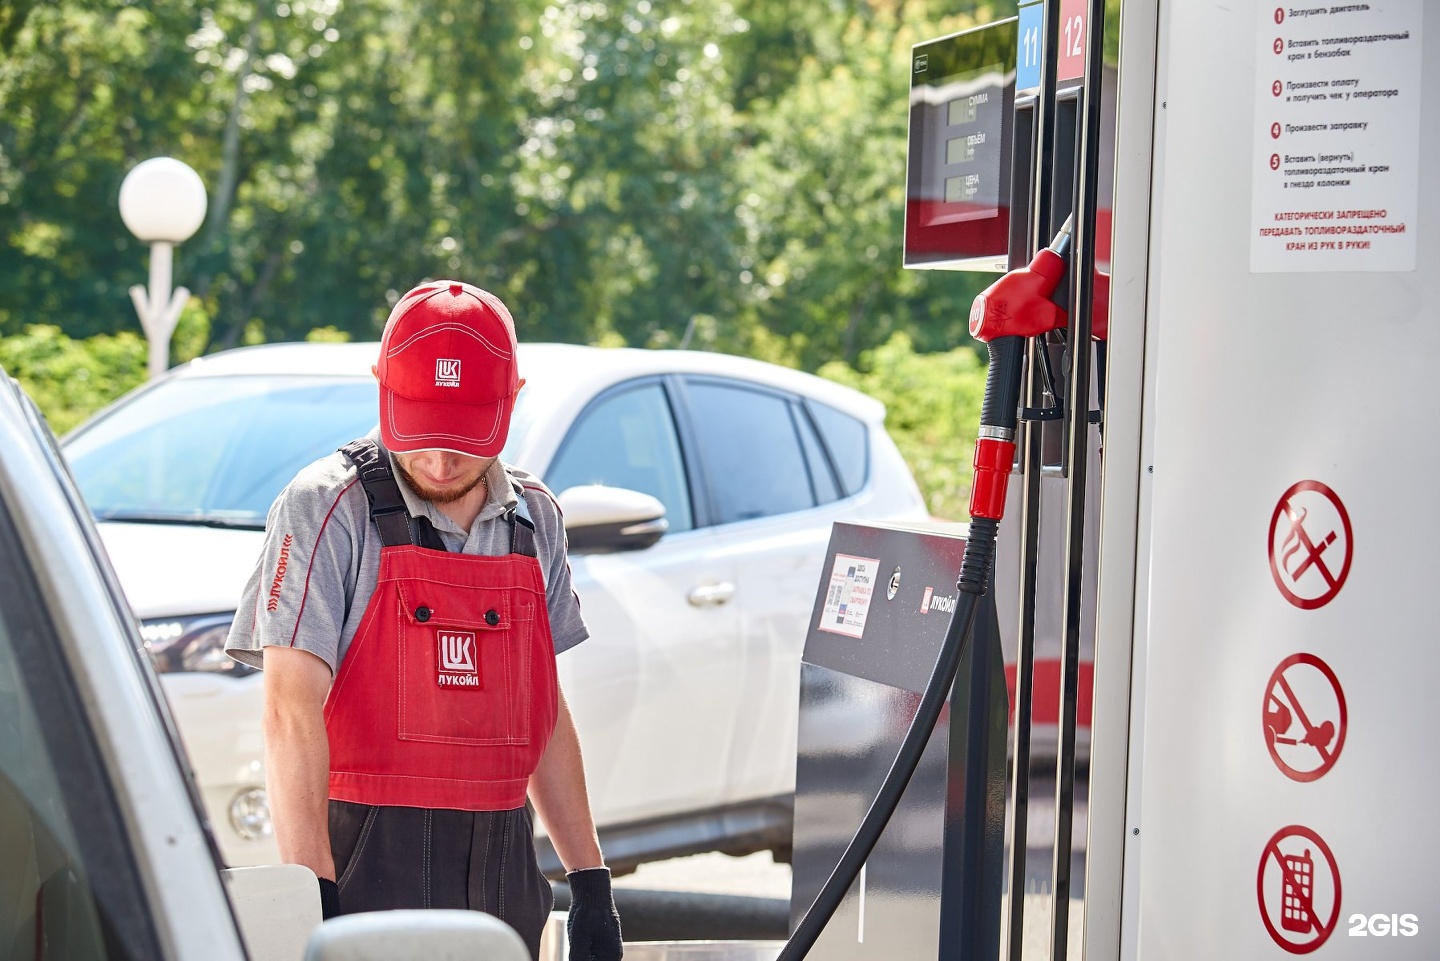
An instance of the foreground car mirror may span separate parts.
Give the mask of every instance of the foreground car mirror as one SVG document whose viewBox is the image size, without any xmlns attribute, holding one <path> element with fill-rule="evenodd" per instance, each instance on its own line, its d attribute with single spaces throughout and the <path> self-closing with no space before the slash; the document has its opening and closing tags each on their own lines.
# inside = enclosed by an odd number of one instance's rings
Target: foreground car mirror
<svg viewBox="0 0 1440 961">
<path fill-rule="evenodd" d="M 645 549 L 656 543 L 668 529 L 664 506 L 656 497 L 636 491 L 599 485 L 583 485 L 569 488 L 559 494 L 556 500 L 563 513 L 570 552 L 580 553 L 604 553 Z"/>
<path fill-rule="evenodd" d="M 384 911 L 343 916 L 325 922 L 311 936 L 304 955 L 305 961 L 509 961 L 529 961 L 530 954 L 521 937 L 509 926 L 493 916 L 466 910 L 425 909 Z"/>
</svg>

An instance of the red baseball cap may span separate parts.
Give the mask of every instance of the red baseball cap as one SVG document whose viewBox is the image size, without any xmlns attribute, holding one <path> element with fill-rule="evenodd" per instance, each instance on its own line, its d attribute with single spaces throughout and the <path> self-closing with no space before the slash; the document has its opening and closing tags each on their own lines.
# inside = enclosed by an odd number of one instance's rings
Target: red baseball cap
<svg viewBox="0 0 1440 961">
<path fill-rule="evenodd" d="M 413 288 L 396 304 L 387 321 L 382 337 L 377 372 L 380 388 L 380 427 L 383 444 L 392 452 L 446 450 L 479 457 L 496 457 L 506 442 L 516 393 L 520 385 L 516 356 L 517 346 L 512 317 L 499 298 L 474 286 L 454 281 L 435 281 Z"/>
</svg>

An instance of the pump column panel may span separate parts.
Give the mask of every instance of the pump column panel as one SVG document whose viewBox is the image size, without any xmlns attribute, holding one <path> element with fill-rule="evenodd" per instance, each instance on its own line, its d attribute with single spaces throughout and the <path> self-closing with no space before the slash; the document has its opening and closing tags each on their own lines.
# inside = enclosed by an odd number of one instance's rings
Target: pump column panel
<svg viewBox="0 0 1440 961">
<path fill-rule="evenodd" d="M 1019 871 L 1011 885 L 1025 894 L 1031 942 L 1022 946 L 1027 957 L 1043 949 L 1038 940 L 1046 925 L 1035 917 L 1048 911 L 1055 857 L 1057 760 L 1061 747 L 1060 710 L 1067 559 L 1066 510 L 1071 480 L 1064 471 L 1068 426 L 1038 364 L 1028 374 L 1035 386 L 1029 406 L 1053 408 L 1054 419 L 1029 421 L 1025 433 L 1039 438 L 1032 477 L 1026 477 L 1023 456 L 1009 485 L 1009 499 L 997 549 L 997 569 L 1007 582 L 1019 582 L 1026 573 L 1034 583 L 1030 729 L 1027 759 L 1013 771 L 1008 818 L 1016 819 L 1015 805 L 1022 778 L 1026 796 L 1023 823 L 1015 825 Z M 1032 141 L 1042 107 L 1040 73 L 1045 51 L 1043 4 L 1022 2 L 1019 21 L 1019 62 L 1015 97 L 1016 139 L 1010 263 L 1024 265 L 1075 211 L 1081 160 L 1081 131 L 1086 93 L 1081 40 L 1086 3 L 1061 4 L 1059 46 L 1050 165 L 1041 171 Z M 1085 893 L 1091 701 L 1093 679 L 1102 434 L 1098 424 L 1089 427 L 1087 483 L 1084 517 L 1084 559 L 1077 584 L 1081 593 L 1070 876 L 1070 896 L 1078 901 Z M 1109 277 L 1117 73 L 1107 62 L 1099 79 L 1101 130 L 1095 240 L 1097 272 Z M 1015 642 L 1024 636 L 1018 591 L 999 590 L 997 600 L 1008 666 L 1019 660 Z M 1067 398 L 1072 357 L 1067 336 L 1057 333 L 1046 338 L 1060 397 Z M 1033 227 L 1036 182 L 1046 180 L 1051 197 L 1048 217 L 1036 237 Z M 1090 409 L 1102 409 L 1103 371 L 1092 367 Z M 1068 310 L 1067 282 L 1056 295 Z M 1028 506 L 1021 497 L 1033 480 L 1033 493 Z M 1097 303 L 1096 317 L 1103 316 L 1104 303 Z M 1012 670 L 1012 692 L 1020 689 Z M 1070 906 L 1078 922 L 1079 903 Z"/>
<path fill-rule="evenodd" d="M 1440 233 L 1440 6 L 1420 0 L 1324 4 L 1186 2 L 1161 4 L 1148 339 L 1153 390 L 1143 422 L 1154 467 L 1140 476 L 1151 487 L 1149 557 L 1140 559 L 1145 668 L 1137 701 L 1139 794 L 1125 833 L 1139 851 L 1125 880 L 1135 955 L 1146 959 L 1284 958 L 1308 952 L 1326 961 L 1440 957 L 1440 886 L 1435 883 L 1440 787 L 1440 647 L 1436 644 L 1440 453 L 1433 399 L 1440 358 Z"/>
<path fill-rule="evenodd" d="M 963 526 L 934 524 L 907 528 L 836 523 L 832 533 L 805 648 L 801 676 L 793 855 L 792 931 L 837 864 L 894 759 L 931 674 L 957 602 L 956 577 L 964 552 Z M 951 698 L 891 819 L 860 875 L 815 944 L 811 956 L 832 961 L 957 961 L 998 956 L 1002 879 L 1006 701 L 1004 669 L 992 600 L 983 598 Z"/>
</svg>

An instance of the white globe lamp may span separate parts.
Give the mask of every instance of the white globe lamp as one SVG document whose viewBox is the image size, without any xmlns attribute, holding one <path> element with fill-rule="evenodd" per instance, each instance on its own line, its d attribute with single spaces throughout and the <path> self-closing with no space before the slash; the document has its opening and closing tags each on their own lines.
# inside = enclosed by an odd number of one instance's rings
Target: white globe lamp
<svg viewBox="0 0 1440 961">
<path fill-rule="evenodd" d="M 159 157 L 141 162 L 126 175 L 119 194 L 119 207 L 123 222 L 137 239 L 150 245 L 149 287 L 133 286 L 130 293 L 149 344 L 149 373 L 152 378 L 163 373 L 168 366 L 170 340 L 179 315 L 190 294 L 185 287 L 171 289 L 174 246 L 189 239 L 203 223 L 207 208 L 206 192 L 200 177 L 191 167 L 173 158 Z"/>
</svg>

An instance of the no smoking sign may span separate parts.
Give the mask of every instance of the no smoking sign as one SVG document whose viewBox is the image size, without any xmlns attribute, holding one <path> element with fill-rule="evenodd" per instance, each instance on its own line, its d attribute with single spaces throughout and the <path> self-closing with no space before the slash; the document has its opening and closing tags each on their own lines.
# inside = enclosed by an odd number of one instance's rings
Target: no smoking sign
<svg viewBox="0 0 1440 961">
<path fill-rule="evenodd" d="M 1353 556 L 1353 536 L 1349 516 L 1339 497 L 1326 484 L 1313 480 L 1305 480 L 1291 486 L 1281 497 L 1272 514 L 1269 549 L 1270 568 L 1277 587 L 1286 600 L 1298 608 L 1310 610 L 1325 606 L 1338 595 L 1349 573 Z"/>
</svg>

